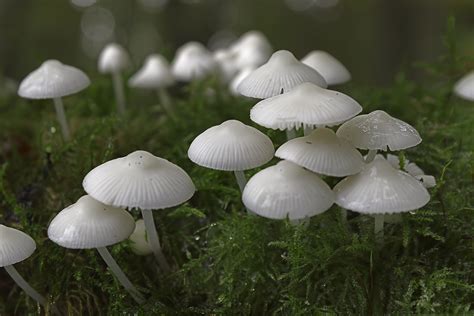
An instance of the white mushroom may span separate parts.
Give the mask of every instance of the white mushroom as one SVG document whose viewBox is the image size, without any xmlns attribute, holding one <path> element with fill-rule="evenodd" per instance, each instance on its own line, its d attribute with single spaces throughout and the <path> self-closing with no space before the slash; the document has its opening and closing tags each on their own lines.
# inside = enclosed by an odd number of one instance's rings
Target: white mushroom
<svg viewBox="0 0 474 316">
<path fill-rule="evenodd" d="M 319 72 L 323 77 L 326 81 L 328 85 L 335 85 L 342 84 L 351 80 L 351 75 L 345 66 L 338 60 L 334 57 L 328 53 L 324 51 L 312 51 L 305 56 L 301 61 L 305 64 L 311 67 Z"/>
<path fill-rule="evenodd" d="M 466 76 L 464 76 L 455 84 L 454 89 L 455 94 L 461 98 L 465 99 L 469 101 L 474 101 L 474 71 L 469 72 Z"/>
<path fill-rule="evenodd" d="M 144 256 L 153 253 L 152 247 L 149 242 L 147 236 L 145 224 L 143 219 L 140 219 L 135 222 L 135 228 L 134 232 L 130 235 L 129 239 L 131 242 L 131 248 L 134 253 L 138 255 Z"/>
<path fill-rule="evenodd" d="M 409 161 L 410 160 L 405 159 L 405 163 L 404 170 L 405 171 L 420 181 L 427 188 L 431 188 L 436 186 L 436 181 L 434 177 L 430 175 L 425 175 L 424 171 L 414 163 Z M 400 169 L 400 164 L 399 157 L 391 154 L 387 154 L 386 160 L 395 168 Z"/>
<path fill-rule="evenodd" d="M 189 42 L 180 47 L 177 51 L 171 66 L 172 72 L 176 79 L 180 81 L 188 82 L 201 79 L 218 71 L 219 67 L 211 52 L 208 51 L 201 43 L 195 42 Z"/>
<path fill-rule="evenodd" d="M 229 51 L 235 55 L 235 65 L 239 71 L 247 68 L 256 68 L 268 61 L 273 51 L 270 43 L 263 33 L 256 31 L 249 31 L 241 36 L 237 41 L 230 46 Z"/>
</svg>

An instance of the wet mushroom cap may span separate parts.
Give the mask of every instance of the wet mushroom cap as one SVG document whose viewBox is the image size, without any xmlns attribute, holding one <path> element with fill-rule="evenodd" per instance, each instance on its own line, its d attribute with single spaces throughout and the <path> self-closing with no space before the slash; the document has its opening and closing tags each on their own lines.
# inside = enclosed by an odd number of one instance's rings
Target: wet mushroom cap
<svg viewBox="0 0 474 316">
<path fill-rule="evenodd" d="M 219 125 L 211 127 L 202 133 L 193 140 L 188 151 L 188 155 L 189 159 L 198 165 L 213 169 L 231 171 L 237 171 L 255 168 L 264 164 L 271 160 L 274 154 L 274 147 L 270 138 L 258 130 L 250 126 L 244 124 L 236 120 L 228 120 Z"/>
<path fill-rule="evenodd" d="M 315 70 L 297 60 L 291 52 L 285 50 L 281 50 L 274 53 L 266 63 L 255 70 L 241 82 L 237 88 L 240 94 L 249 97 L 264 99 L 284 93 L 288 92 L 303 82 L 310 82 L 326 89 L 327 84 L 323 77 Z"/>
<path fill-rule="evenodd" d="M 355 174 L 361 171 L 364 165 L 364 161 L 362 156 L 358 150 L 351 144 L 345 140 L 338 138 L 334 132 L 327 128 L 317 128 L 310 135 L 293 139 L 280 146 L 276 152 L 275 156 L 292 162 L 314 172 L 330 176 L 340 177 Z"/>
<path fill-rule="evenodd" d="M 155 156 L 148 152 L 139 150 L 131 153 L 127 156 L 111 160 L 103 164 L 96 167 L 87 174 L 83 181 L 84 190 L 90 195 L 102 203 L 119 207 L 124 207 L 146 209 L 150 210 L 155 209 L 161 209 L 175 206 L 183 203 L 191 198 L 195 191 L 195 187 L 189 175 L 181 168 L 165 159 Z"/>
<path fill-rule="evenodd" d="M 1 225 L 0 224 L 0 267 L 12 265 L 22 261 L 26 259 L 32 255 L 36 248 L 36 244 L 34 240 L 28 235 L 16 229 Z"/>
<path fill-rule="evenodd" d="M 426 189 L 417 179 L 405 172 L 393 168 L 382 156 L 378 155 L 371 163 L 367 164 L 360 173 L 348 177 L 339 182 L 333 189 L 336 195 L 336 204 L 346 209 L 365 214 L 378 214 L 407 212 L 421 208 L 428 203 L 430 196 Z"/>
<path fill-rule="evenodd" d="M 275 165 L 262 170 L 250 178 L 242 194 L 242 199 L 245 206 L 253 212 L 261 216 L 273 219 L 301 219 L 322 213 L 331 207 L 334 202 L 334 194 L 327 184 L 315 174 L 289 161 L 281 161 Z"/>
<path fill-rule="evenodd" d="M 75 203 L 66 208 L 57 214 L 48 227 L 48 236 L 50 240 L 59 245 L 66 248 L 77 249 L 88 249 L 109 246 L 120 242 L 128 238 L 132 233 L 135 227 L 135 222 L 130 214 L 123 209 L 118 208 L 106 205 L 94 199 L 88 195 L 84 195 Z"/>
<path fill-rule="evenodd" d="M 326 81 L 328 85 L 335 85 L 344 83 L 350 81 L 351 77 L 350 73 L 344 65 L 338 60 L 334 57 L 328 53 L 324 51 L 312 51 L 305 56 L 301 61 L 305 64 L 311 67 L 319 72 L 323 77 Z"/>
<path fill-rule="evenodd" d="M 33 99 L 49 99 L 62 97 L 76 93 L 84 89 L 90 85 L 90 80 L 84 72 L 74 67 L 63 64 L 56 60 L 47 60 L 42 65 L 27 76 L 21 83 L 18 90 L 18 95 L 24 98 Z"/>
<path fill-rule="evenodd" d="M 417 130 L 407 123 L 391 116 L 385 112 L 380 110 L 376 110 L 371 113 L 357 116 L 346 122 L 340 126 L 336 133 L 340 137 L 345 139 L 352 143 L 355 147 L 362 149 L 377 150 L 390 150 L 395 151 L 413 147 L 419 144 L 422 140 Z"/>
<path fill-rule="evenodd" d="M 289 92 L 266 99 L 259 102 L 251 109 L 250 116 L 251 120 L 262 126 L 273 129 L 288 130 L 306 127 L 325 126 L 330 126 L 337 125 L 353 117 L 363 110 L 359 103 L 350 97 L 342 93 L 323 88 L 311 83 L 302 83 Z"/>
</svg>

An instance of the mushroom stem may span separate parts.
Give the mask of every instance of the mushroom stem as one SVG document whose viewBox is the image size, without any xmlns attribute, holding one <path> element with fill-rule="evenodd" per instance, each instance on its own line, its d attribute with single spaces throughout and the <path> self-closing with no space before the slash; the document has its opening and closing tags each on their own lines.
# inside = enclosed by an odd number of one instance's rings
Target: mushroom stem
<svg viewBox="0 0 474 316">
<path fill-rule="evenodd" d="M 13 265 L 9 265 L 4 267 L 6 271 L 19 287 L 23 289 L 28 296 L 29 296 L 41 305 L 45 306 L 46 302 L 46 299 L 30 286 L 28 282 L 25 280 L 23 278 L 14 267 Z"/>
<path fill-rule="evenodd" d="M 121 74 L 119 72 L 115 72 L 112 74 L 112 78 L 115 96 L 118 112 L 122 116 L 125 112 L 126 105 L 125 104 L 125 97 Z"/>
<path fill-rule="evenodd" d="M 63 137 L 66 141 L 70 139 L 70 133 L 69 128 L 64 109 L 63 103 L 61 98 L 53 98 L 53 100 L 56 112 L 57 118 L 60 124 L 62 132 Z"/>
<path fill-rule="evenodd" d="M 376 235 L 376 239 L 380 241 L 383 240 L 384 233 L 383 228 L 384 230 L 384 215 L 382 214 L 375 214 L 374 217 L 374 234 Z"/>
<path fill-rule="evenodd" d="M 150 245 L 155 256 L 158 262 L 161 269 L 166 273 L 170 272 L 170 267 L 165 257 L 161 247 L 158 234 L 156 228 L 152 212 L 151 210 L 146 210 L 142 209 L 141 211 L 145 226 L 146 231 Z"/>
<path fill-rule="evenodd" d="M 347 210 L 343 208 L 341 208 L 341 215 L 342 223 L 347 224 Z"/>
<path fill-rule="evenodd" d="M 141 304 L 145 302 L 145 300 L 143 297 L 127 277 L 113 258 L 109 252 L 106 247 L 98 247 L 97 250 L 112 272 L 125 289 L 126 289 L 137 303 Z"/>
<path fill-rule="evenodd" d="M 234 171 L 234 174 L 239 187 L 241 192 L 243 192 L 244 189 L 247 182 L 247 180 L 245 176 L 244 171 L 240 170 L 236 170 L 238 171 Z"/>
<path fill-rule="evenodd" d="M 174 116 L 173 111 L 171 107 L 171 100 L 169 95 L 165 88 L 159 88 L 157 91 L 158 96 L 161 104 L 163 108 L 166 113 L 170 118 L 174 119 Z"/>
<path fill-rule="evenodd" d="M 288 140 L 290 140 L 295 138 L 296 137 L 296 133 L 295 129 L 289 129 L 291 130 L 286 130 L 287 141 Z"/>
<path fill-rule="evenodd" d="M 374 159 L 377 153 L 377 150 L 371 150 L 373 149 L 369 150 L 365 158 L 365 162 L 368 163 L 372 162 Z"/>
</svg>

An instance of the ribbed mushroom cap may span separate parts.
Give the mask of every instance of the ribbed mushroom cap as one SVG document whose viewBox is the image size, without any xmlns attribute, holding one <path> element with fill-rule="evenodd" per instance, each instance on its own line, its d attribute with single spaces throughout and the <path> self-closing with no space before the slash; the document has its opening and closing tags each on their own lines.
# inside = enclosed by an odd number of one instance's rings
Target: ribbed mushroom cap
<svg viewBox="0 0 474 316">
<path fill-rule="evenodd" d="M 35 241 L 28 235 L 16 229 L 11 228 L 0 224 L 0 267 L 11 265 L 22 261 L 26 259 L 32 255 L 36 248 Z"/>
<path fill-rule="evenodd" d="M 196 137 L 191 144 L 188 153 L 189 159 L 198 165 L 217 170 L 233 171 L 250 169 L 258 167 L 266 163 L 271 160 L 274 154 L 274 147 L 270 138 L 258 130 L 239 121 L 235 120 L 228 120 L 219 125 L 211 127 Z"/>
<path fill-rule="evenodd" d="M 301 137 L 290 140 L 279 147 L 275 154 L 275 156 L 292 162 L 305 168 L 317 173 L 331 176 L 340 177 L 355 174 L 361 171 L 364 165 L 364 161 L 362 156 L 358 150 L 351 144 L 345 140 L 338 138 L 332 130 L 325 128 L 318 128 L 312 132 L 309 136 Z"/>
<path fill-rule="evenodd" d="M 212 54 L 201 44 L 197 42 L 189 42 L 180 47 L 177 51 L 174 59 L 172 63 L 171 68 L 173 74 L 177 80 L 187 82 L 198 79 L 201 79 L 217 71 L 219 67 Z"/>
<path fill-rule="evenodd" d="M 274 53 L 271 57 L 268 62 L 258 68 L 243 80 L 238 87 L 239 93 L 245 96 L 256 98 L 264 99 L 290 91 L 295 87 L 304 82 L 310 82 L 325 88 L 327 85 L 323 77 L 315 70 L 297 60 L 291 52 L 285 50 L 281 50 Z"/>
<path fill-rule="evenodd" d="M 147 239 L 147 234 L 145 226 L 143 219 L 140 219 L 135 222 L 135 228 L 133 232 L 129 238 L 131 242 L 131 248 L 134 253 L 138 255 L 144 256 L 153 253 L 152 249 Z"/>
<path fill-rule="evenodd" d="M 174 78 L 171 72 L 170 66 L 164 57 L 158 54 L 154 54 L 147 57 L 144 64 L 129 80 L 129 86 L 137 88 L 148 89 L 154 89 L 163 88 L 171 86 L 174 82 Z"/>
<path fill-rule="evenodd" d="M 454 87 L 454 91 L 456 95 L 462 98 L 470 101 L 474 101 L 474 71 L 472 71 L 466 75 L 459 80 L 455 85 Z"/>
<path fill-rule="evenodd" d="M 417 180 L 409 174 L 394 168 L 381 156 L 376 156 L 373 162 L 366 165 L 364 169 L 358 174 L 350 176 L 342 180 L 333 188 L 336 195 L 336 204 L 346 209 L 365 214 L 374 214 L 397 213 L 414 210 L 422 207 L 427 204 L 430 198 L 429 194 L 423 185 Z"/>
<path fill-rule="evenodd" d="M 148 152 L 139 150 L 131 153 L 127 156 L 111 160 L 103 164 L 96 167 L 87 174 L 83 181 L 84 190 L 90 195 L 102 203 L 119 207 L 124 207 L 146 209 L 161 209 L 175 206 L 185 202 L 192 197 L 195 191 L 195 187 L 191 179 L 185 171 L 178 166 L 164 159 L 155 156 Z"/>
<path fill-rule="evenodd" d="M 338 60 L 334 57 L 328 53 L 324 51 L 312 51 L 305 56 L 301 61 L 305 64 L 311 67 L 319 72 L 323 77 L 326 81 L 328 85 L 335 85 L 345 83 L 351 79 L 351 75 L 345 66 Z"/>
<path fill-rule="evenodd" d="M 24 98 L 33 99 L 49 99 L 61 97 L 76 93 L 84 89 L 91 84 L 87 75 L 77 68 L 63 64 L 56 60 L 47 60 L 37 69 L 32 72 L 22 81 L 18 90 L 18 95 Z"/>
<path fill-rule="evenodd" d="M 239 93 L 237 89 L 238 85 L 252 72 L 256 69 L 254 68 L 245 68 L 238 72 L 237 75 L 230 81 L 229 88 L 230 92 L 234 95 L 239 95 Z"/>
<path fill-rule="evenodd" d="M 280 161 L 279 163 L 263 170 L 254 175 L 248 182 L 243 192 L 242 199 L 246 207 L 253 212 L 261 216 L 274 219 L 283 219 L 287 217 L 290 219 L 300 219 L 313 216 L 322 213 L 331 207 L 334 202 L 334 195 L 328 185 L 315 174 L 302 168 L 288 161 Z"/>
<path fill-rule="evenodd" d="M 235 54 L 236 58 L 235 65 L 236 63 L 237 68 L 241 70 L 248 67 L 255 68 L 260 66 L 267 62 L 271 55 L 273 51 L 272 47 L 270 43 L 263 33 L 256 31 L 249 31 L 241 36 L 235 43 L 233 43 L 229 49 L 231 52 Z"/>
<path fill-rule="evenodd" d="M 98 66 L 99 72 L 106 74 L 117 73 L 122 71 L 126 69 L 130 64 L 130 59 L 125 49 L 121 46 L 115 43 L 111 43 L 106 46 L 102 51 L 99 56 L 98 62 Z"/>
<path fill-rule="evenodd" d="M 362 149 L 379 150 L 387 150 L 388 148 L 393 151 L 405 149 L 418 145 L 422 140 L 417 130 L 407 123 L 391 116 L 385 112 L 380 110 L 376 110 L 368 114 L 357 116 L 341 125 L 337 131 L 338 136 L 347 140 L 352 143 L 355 147 Z"/>
<path fill-rule="evenodd" d="M 436 186 L 436 180 L 433 176 L 429 175 L 425 175 L 425 172 L 419 167 L 415 163 L 411 162 L 407 159 L 405 159 L 405 165 L 404 167 L 405 171 L 420 181 L 426 188 L 430 188 Z M 390 154 L 387 154 L 386 160 L 396 169 L 400 169 L 400 164 L 398 156 Z"/>
<path fill-rule="evenodd" d="M 362 111 L 362 108 L 357 101 L 342 93 L 323 88 L 311 83 L 302 83 L 289 92 L 263 100 L 258 103 L 251 109 L 250 118 L 258 124 L 267 128 L 285 130 L 298 129 L 303 127 L 328 126 L 337 125 L 353 117 Z"/>
<path fill-rule="evenodd" d="M 84 195 L 75 203 L 66 208 L 57 214 L 48 227 L 48 237 L 55 243 L 63 247 L 73 249 L 88 249 L 109 246 L 120 242 L 128 238 L 132 233 L 135 227 L 135 222 L 130 214 L 123 209 L 118 208 L 106 205 L 94 199 L 88 195 Z"/>
</svg>

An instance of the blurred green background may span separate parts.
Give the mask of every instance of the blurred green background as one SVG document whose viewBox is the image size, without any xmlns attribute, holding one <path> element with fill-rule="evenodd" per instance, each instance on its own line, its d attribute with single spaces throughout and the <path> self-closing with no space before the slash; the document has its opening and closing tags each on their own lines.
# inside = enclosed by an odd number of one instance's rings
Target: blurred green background
<svg viewBox="0 0 474 316">
<path fill-rule="evenodd" d="M 386 84 L 391 82 L 396 72 L 414 61 L 428 61 L 439 55 L 443 48 L 441 39 L 448 15 L 455 15 L 457 23 L 457 42 L 461 55 L 470 55 L 474 50 L 474 0 L 119 0 L 0 0 L 0 72 L 18 81 L 46 59 L 54 58 L 82 68 L 89 72 L 94 72 L 97 54 L 107 42 L 116 41 L 125 46 L 131 53 L 137 67 L 148 53 L 160 52 L 171 58 L 176 48 L 187 41 L 197 40 L 216 48 L 248 30 L 256 29 L 266 33 L 275 49 L 289 49 L 301 58 L 309 51 L 315 49 L 327 50 L 346 64 L 353 74 L 354 80 L 363 84 Z"/>
</svg>

